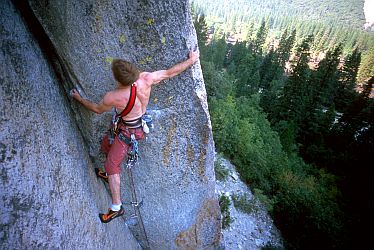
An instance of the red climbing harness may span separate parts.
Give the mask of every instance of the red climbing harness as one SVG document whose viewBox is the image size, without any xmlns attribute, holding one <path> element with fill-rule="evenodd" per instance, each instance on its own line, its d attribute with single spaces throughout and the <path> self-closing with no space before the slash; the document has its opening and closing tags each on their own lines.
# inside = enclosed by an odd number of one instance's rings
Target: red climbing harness
<svg viewBox="0 0 374 250">
<path fill-rule="evenodd" d="M 130 112 L 134 106 L 136 98 L 136 83 L 133 83 L 131 86 L 131 88 L 130 97 L 128 102 L 124 110 L 119 114 L 117 114 L 117 117 L 121 117 L 121 118 L 126 116 L 126 115 L 130 113 Z"/>
<path fill-rule="evenodd" d="M 109 136 L 109 144 L 112 144 L 116 136 L 118 135 L 119 131 L 119 122 L 122 122 L 122 118 L 126 116 L 126 115 L 130 113 L 134 106 L 136 98 L 136 82 L 131 85 L 131 88 L 129 100 L 124 110 L 119 114 L 118 115 L 114 107 L 114 110 L 112 118 Z"/>
</svg>

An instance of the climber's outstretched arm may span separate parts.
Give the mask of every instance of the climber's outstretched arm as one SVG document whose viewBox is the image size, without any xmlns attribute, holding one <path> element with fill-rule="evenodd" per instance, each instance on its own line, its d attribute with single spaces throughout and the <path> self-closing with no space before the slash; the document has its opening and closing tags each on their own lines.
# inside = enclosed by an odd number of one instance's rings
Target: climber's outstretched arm
<svg viewBox="0 0 374 250">
<path fill-rule="evenodd" d="M 190 51 L 189 54 L 189 58 L 186 60 L 182 62 L 177 64 L 170 68 L 166 70 L 162 70 L 153 72 L 151 74 L 153 84 L 159 83 L 161 81 L 175 76 L 179 74 L 185 70 L 190 67 L 198 60 L 199 56 L 199 52 L 197 51 Z"/>
<path fill-rule="evenodd" d="M 73 89 L 71 92 L 71 96 L 86 108 L 98 114 L 100 114 L 107 111 L 110 111 L 112 107 L 110 102 L 110 98 L 108 94 L 105 95 L 103 99 L 98 104 L 83 98 L 76 89 Z"/>
</svg>

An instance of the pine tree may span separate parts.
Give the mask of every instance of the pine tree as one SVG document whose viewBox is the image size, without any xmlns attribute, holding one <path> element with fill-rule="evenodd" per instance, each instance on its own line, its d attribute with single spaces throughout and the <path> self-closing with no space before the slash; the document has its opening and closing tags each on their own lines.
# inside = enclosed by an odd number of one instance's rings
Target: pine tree
<svg viewBox="0 0 374 250">
<path fill-rule="evenodd" d="M 364 87 L 363 91 L 359 94 L 347 109 L 339 121 L 334 127 L 334 131 L 336 140 L 341 142 L 337 144 L 342 152 L 341 146 L 346 146 L 357 140 L 358 136 L 367 130 L 373 131 L 372 129 L 374 125 L 374 116 L 373 114 L 374 102 L 370 95 L 373 89 L 374 81 L 374 77 L 371 77 L 368 81 L 364 83 Z M 373 141 L 373 137 L 369 140 Z"/>
<path fill-rule="evenodd" d="M 364 83 L 363 90 L 360 96 L 363 100 L 368 101 L 370 98 L 372 93 L 374 81 L 374 76 L 372 76 L 366 81 L 368 82 Z"/>
<path fill-rule="evenodd" d="M 338 88 L 338 73 L 337 69 L 340 59 L 341 49 L 340 45 L 335 48 L 335 49 L 327 51 L 324 59 L 319 62 L 317 70 L 314 75 L 313 73 L 312 84 L 316 87 L 312 88 L 316 91 L 312 93 L 313 102 L 316 108 L 319 109 L 324 108 L 322 107 L 328 108 L 333 104 L 335 93 Z"/>
<path fill-rule="evenodd" d="M 260 70 L 260 78 L 261 76 L 260 86 L 262 94 L 261 97 L 261 105 L 266 112 L 271 112 L 271 108 L 276 100 L 275 99 L 279 94 L 278 92 L 284 81 L 283 76 L 285 68 L 286 63 L 289 59 L 294 43 L 296 34 L 296 30 L 293 30 L 292 34 L 288 35 L 287 29 L 282 35 L 279 44 L 278 48 L 274 51 L 272 46 L 268 53 L 265 57 L 261 65 Z"/>
<path fill-rule="evenodd" d="M 300 127 L 301 129 L 298 135 L 298 142 L 302 144 L 300 152 L 307 161 L 312 161 L 318 166 L 324 166 L 329 160 L 329 150 L 326 145 L 325 140 L 334 121 L 335 117 L 335 111 L 334 98 L 336 95 L 336 91 L 338 88 L 338 72 L 337 67 L 339 63 L 339 59 L 341 52 L 341 47 L 337 46 L 336 48 L 327 52 L 325 58 L 319 63 L 317 71 L 312 75 L 310 93 L 309 114 L 304 120 Z"/>
<path fill-rule="evenodd" d="M 336 110 L 342 113 L 344 113 L 349 106 L 351 105 L 352 101 L 356 98 L 357 94 L 356 89 L 356 80 L 359 67 L 361 59 L 361 53 L 356 48 L 350 55 L 346 56 L 344 64 L 341 68 L 339 74 L 339 81 L 337 90 L 336 95 L 334 99 L 335 105 Z"/>
<path fill-rule="evenodd" d="M 281 95 L 282 89 L 284 85 L 284 79 L 279 79 L 277 80 L 272 80 L 269 85 L 269 88 L 267 89 L 262 90 L 260 102 L 260 106 L 261 106 L 265 113 L 270 114 L 274 111 L 274 107 L 277 103 L 277 98 Z M 271 118 L 273 117 L 268 117 Z"/>
<path fill-rule="evenodd" d="M 318 43 L 317 44 L 315 47 L 315 50 L 318 51 L 324 51 L 327 47 L 327 45 L 329 41 L 329 36 L 331 32 L 331 27 L 327 26 L 329 27 L 324 26 L 321 31 L 323 32 L 321 36 L 318 40 L 314 40 Z"/>
<path fill-rule="evenodd" d="M 237 80 L 236 85 L 237 96 L 249 96 L 254 93 L 258 92 L 259 81 L 260 81 L 258 72 L 256 69 L 256 59 L 252 54 L 248 53 L 247 52 L 240 61 L 237 67 L 237 72 L 236 76 Z"/>
<path fill-rule="evenodd" d="M 293 48 L 296 36 L 296 29 L 294 29 L 291 34 L 291 35 L 288 36 L 287 30 L 283 33 L 279 43 L 279 46 L 276 51 L 278 63 L 283 68 L 289 59 L 292 49 Z"/>
<path fill-rule="evenodd" d="M 263 49 L 262 48 L 263 44 L 264 45 L 268 32 L 268 28 L 266 25 L 266 23 L 264 19 L 261 23 L 261 25 L 258 30 L 256 34 L 255 41 L 254 39 L 253 46 L 254 52 L 259 53 L 257 54 L 262 54 Z"/>
<path fill-rule="evenodd" d="M 238 71 L 238 67 L 241 61 L 249 51 L 246 46 L 246 42 L 238 42 L 233 45 L 228 45 L 228 48 L 227 59 L 225 63 L 225 66 L 230 66 L 229 73 L 236 75 L 236 74 Z"/>
<path fill-rule="evenodd" d="M 313 40 L 314 39 L 310 36 L 303 40 L 301 44 L 297 48 L 292 67 L 292 73 L 285 85 L 283 91 L 271 116 L 274 124 L 283 120 L 293 122 L 298 128 L 301 124 L 309 114 L 310 110 L 311 98 L 310 94 L 312 90 L 309 77 L 311 73 L 308 64 L 310 57 L 310 45 Z"/>
<path fill-rule="evenodd" d="M 206 88 L 208 96 L 208 102 L 210 102 L 211 98 L 222 99 L 229 95 L 234 96 L 235 93 L 233 88 L 234 86 L 234 81 L 233 77 L 229 76 L 227 72 L 223 70 L 219 71 L 216 68 L 213 62 L 206 62 L 205 60 L 201 60 L 201 65 L 204 77 L 204 81 Z"/>
<path fill-rule="evenodd" d="M 207 52 L 206 55 L 207 61 L 212 61 L 215 65 L 216 69 L 220 69 L 223 67 L 224 63 L 226 60 L 227 46 L 228 46 L 225 40 L 225 36 L 223 36 L 219 39 L 215 39 L 211 42 L 207 48 Z"/>
<path fill-rule="evenodd" d="M 252 38 L 254 26 L 253 22 L 250 22 L 250 23 L 247 30 L 246 39 L 244 40 L 248 41 L 252 41 Z"/>
<path fill-rule="evenodd" d="M 366 81 L 371 77 L 374 76 L 374 45 L 370 50 L 367 55 L 366 55 L 362 58 L 362 62 L 360 66 L 358 74 L 358 78 L 357 80 L 359 84 L 361 84 Z"/>
<path fill-rule="evenodd" d="M 281 76 L 283 72 L 283 68 L 278 64 L 276 52 L 274 51 L 273 46 L 271 46 L 269 51 L 262 61 L 259 71 L 260 80 L 260 84 L 259 86 L 262 92 L 267 91 L 268 91 L 270 87 L 270 83 L 275 79 L 279 79 Z"/>
<path fill-rule="evenodd" d="M 208 38 L 208 29 L 205 18 L 205 15 L 199 15 L 195 17 L 194 24 L 197 36 L 198 41 L 198 45 L 201 51 L 204 48 L 207 42 Z"/>
</svg>

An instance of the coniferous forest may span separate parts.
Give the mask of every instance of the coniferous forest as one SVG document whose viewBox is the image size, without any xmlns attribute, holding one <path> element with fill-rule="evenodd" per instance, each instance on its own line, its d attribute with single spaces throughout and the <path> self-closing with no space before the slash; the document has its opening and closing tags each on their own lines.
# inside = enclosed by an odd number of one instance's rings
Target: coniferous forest
<svg viewBox="0 0 374 250">
<path fill-rule="evenodd" d="M 234 163 L 242 178 L 266 207 L 284 238 L 286 249 L 360 249 L 369 239 L 364 226 L 371 216 L 370 194 L 371 186 L 371 155 L 374 151 L 374 123 L 372 90 L 374 81 L 374 32 L 363 30 L 364 18 L 362 10 L 363 1 L 347 1 L 337 0 L 321 1 L 299 0 L 206 1 L 194 0 L 193 4 L 194 22 L 198 38 L 202 66 L 206 87 L 216 149 Z"/>
</svg>

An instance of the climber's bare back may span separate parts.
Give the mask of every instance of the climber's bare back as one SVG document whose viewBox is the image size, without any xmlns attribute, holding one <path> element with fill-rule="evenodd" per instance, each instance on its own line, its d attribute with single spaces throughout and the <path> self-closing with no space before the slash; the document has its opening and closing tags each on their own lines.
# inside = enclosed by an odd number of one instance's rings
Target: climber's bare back
<svg viewBox="0 0 374 250">
<path fill-rule="evenodd" d="M 136 82 L 137 90 L 137 97 L 133 108 L 129 114 L 123 118 L 126 120 L 132 120 L 141 117 L 146 111 L 150 96 L 152 84 L 156 83 L 155 77 L 158 72 L 148 73 L 150 72 L 141 72 L 138 79 Z M 119 87 L 114 90 L 107 93 L 104 97 L 102 102 L 106 106 L 116 107 L 119 113 L 125 108 L 128 102 L 130 96 L 131 86 L 127 86 L 125 87 Z"/>
</svg>

